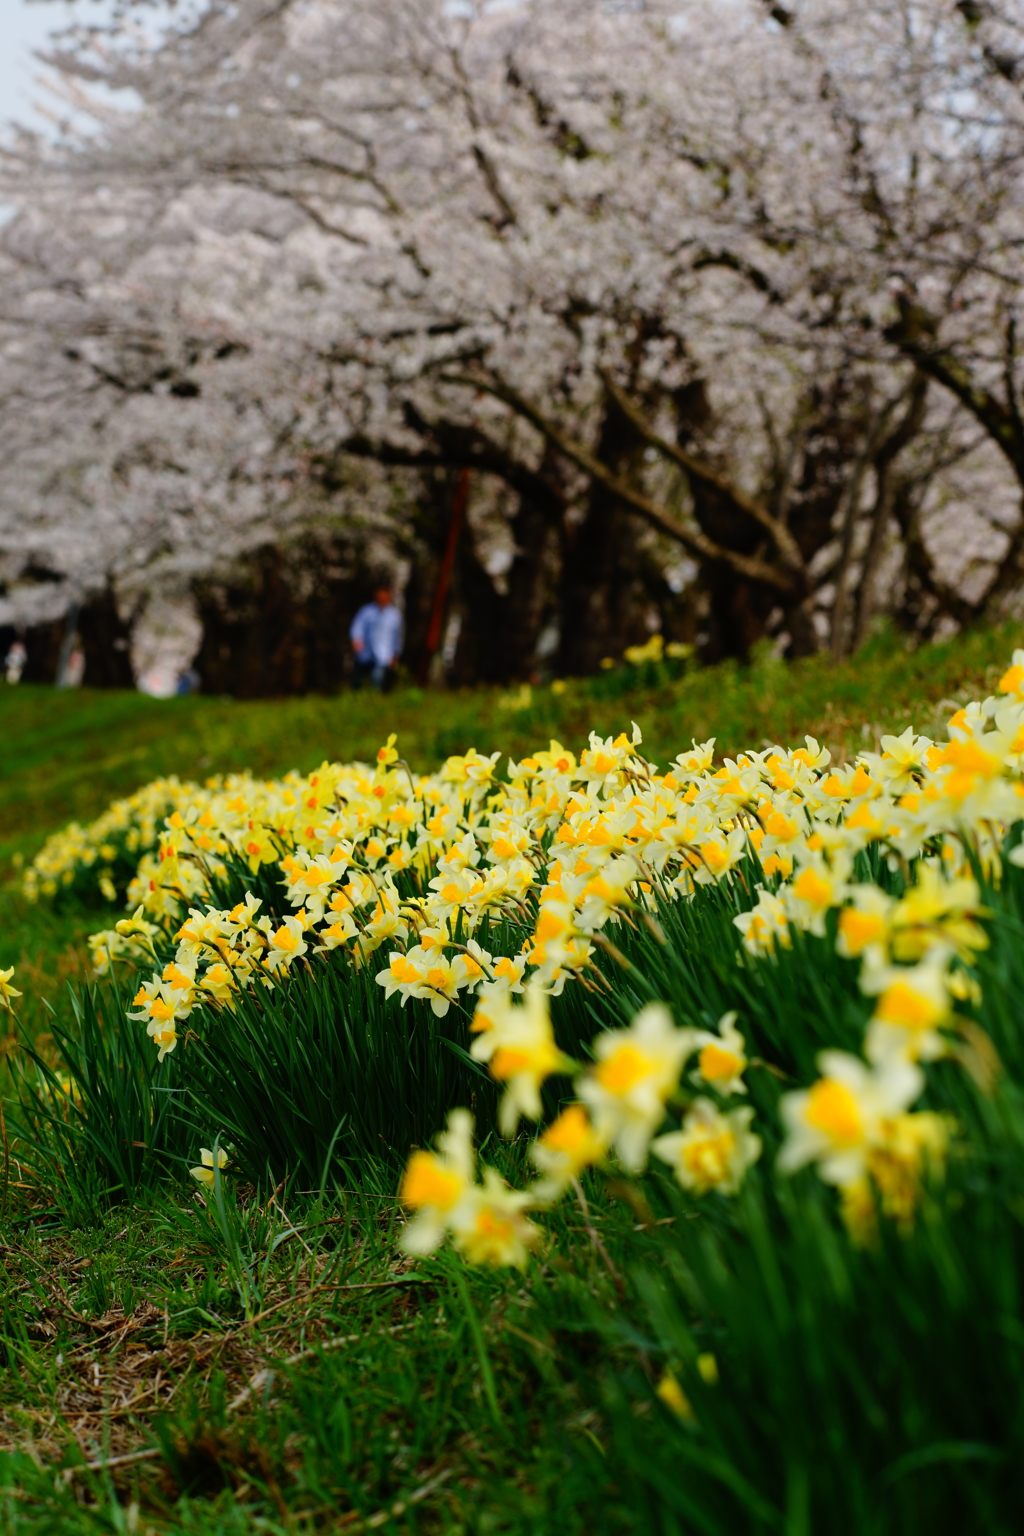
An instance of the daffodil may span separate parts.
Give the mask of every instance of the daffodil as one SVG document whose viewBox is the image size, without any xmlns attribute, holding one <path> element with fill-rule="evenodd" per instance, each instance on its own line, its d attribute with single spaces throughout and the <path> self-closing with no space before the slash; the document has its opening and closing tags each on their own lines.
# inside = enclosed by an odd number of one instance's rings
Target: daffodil
<svg viewBox="0 0 1024 1536">
<path fill-rule="evenodd" d="M 472 1264 L 481 1265 L 526 1267 L 530 1250 L 541 1238 L 540 1229 L 526 1217 L 525 1211 L 532 1202 L 530 1194 L 512 1191 L 492 1168 L 485 1168 L 482 1186 L 474 1186 L 449 1216 L 454 1245 Z"/>
<path fill-rule="evenodd" d="M 916 882 L 893 908 L 891 918 L 891 945 L 894 958 L 903 961 L 920 961 L 938 940 L 955 948 L 962 958 L 969 960 L 973 952 L 988 947 L 988 938 L 978 919 L 985 914 L 977 882 L 971 877 L 948 879 L 943 877 L 935 867 L 923 861 L 918 866 Z"/>
<path fill-rule="evenodd" d="M 300 912 L 299 916 L 287 916 L 276 930 L 267 920 L 267 933 L 269 945 L 264 964 L 270 972 L 286 971 L 293 963 L 307 952 L 305 936 L 307 925 L 305 914 Z"/>
<path fill-rule="evenodd" d="M 488 1063 L 493 1077 L 507 1086 L 499 1108 L 499 1125 L 503 1136 L 513 1136 L 521 1115 L 533 1120 L 540 1119 L 542 1112 L 540 1088 L 546 1078 L 566 1065 L 555 1043 L 550 1018 L 549 997 L 534 983 L 526 988 L 522 1005 L 492 997 L 478 1007 L 471 1029 L 477 1035 L 471 1046 L 471 1055 L 476 1060 Z"/>
<path fill-rule="evenodd" d="M 275 862 L 279 857 L 279 850 L 272 829 L 251 820 L 238 835 L 240 850 L 253 875 L 257 874 L 261 865 Z"/>
<path fill-rule="evenodd" d="M 578 772 L 581 781 L 595 785 L 606 785 L 613 776 L 617 777 L 623 768 L 628 766 L 635 755 L 635 748 L 643 742 L 640 730 L 634 721 L 630 738 L 623 733 L 616 738 L 601 739 L 596 732 L 590 732 L 589 747 L 581 755 Z"/>
<path fill-rule="evenodd" d="M 378 750 L 377 755 L 378 772 L 382 772 L 398 760 L 398 752 L 394 744 L 397 738 L 395 733 L 389 733 L 385 745 Z"/>
<path fill-rule="evenodd" d="M 447 1128 L 437 1139 L 437 1152 L 417 1151 L 411 1155 L 402 1180 L 399 1199 L 415 1213 L 402 1232 L 399 1242 L 406 1252 L 419 1255 L 430 1253 L 440 1245 L 447 1231 L 456 1220 L 471 1220 L 470 1197 L 474 1187 L 475 1156 L 472 1145 L 473 1119 L 468 1111 L 459 1109 L 449 1113 Z"/>
<path fill-rule="evenodd" d="M 756 906 L 750 910 L 734 915 L 733 922 L 742 935 L 744 949 L 753 956 L 760 957 L 773 953 L 776 948 L 789 948 L 792 943 L 786 906 L 780 898 L 762 887 L 757 887 L 758 899 Z"/>
<path fill-rule="evenodd" d="M 327 904 L 334 892 L 334 885 L 339 882 L 345 872 L 343 863 L 332 861 L 327 854 L 318 854 L 311 858 L 307 856 L 303 861 L 293 860 L 288 871 L 287 895 L 292 904 L 303 905 L 312 921 L 319 921 Z"/>
<path fill-rule="evenodd" d="M 792 926 L 818 935 L 824 934 L 826 914 L 843 901 L 846 888 L 845 880 L 824 862 L 820 856 L 813 856 L 802 863 L 791 884 L 784 887 L 783 900 L 788 918 Z"/>
<path fill-rule="evenodd" d="M 124 938 L 137 938 L 150 941 L 157 934 L 158 930 L 156 926 L 145 919 L 143 905 L 138 905 L 131 918 L 119 920 L 115 925 L 115 931 Z"/>
<path fill-rule="evenodd" d="M 441 1018 L 447 1013 L 452 1002 L 456 1000 L 459 990 L 475 986 L 486 975 L 483 966 L 471 953 L 457 954 L 450 960 L 440 953 L 427 955 L 421 980 L 413 984 L 413 995 L 428 998 L 433 1012 Z M 415 954 L 414 950 L 409 956 L 410 962 Z"/>
<path fill-rule="evenodd" d="M 877 1062 L 896 1054 L 905 1054 L 914 1060 L 930 1060 L 944 1055 L 948 1043 L 939 1030 L 950 1019 L 952 1008 L 949 979 L 950 948 L 937 943 L 915 966 L 887 965 L 868 955 L 861 977 L 861 989 L 877 998 L 866 1041 L 866 1050 L 870 1059 Z"/>
<path fill-rule="evenodd" d="M 661 660 L 664 652 L 664 638 L 659 632 L 651 636 L 647 642 L 626 647 L 623 654 L 626 661 L 633 665 L 638 666 L 648 661 L 657 662 Z"/>
<path fill-rule="evenodd" d="M 746 1107 L 723 1114 L 709 1099 L 698 1098 L 685 1116 L 680 1130 L 657 1137 L 652 1144 L 652 1152 L 671 1166 L 680 1184 L 699 1196 L 715 1189 L 724 1194 L 736 1193 L 746 1171 L 760 1157 L 761 1139 L 750 1131 L 753 1109 Z"/>
<path fill-rule="evenodd" d="M 421 948 L 409 954 L 395 952 L 390 955 L 388 967 L 377 973 L 375 981 L 384 988 L 386 999 L 399 992 L 403 1005 L 410 996 L 419 995 L 419 990 L 426 980 L 427 956 Z M 339 942 L 343 941 L 339 935 Z"/>
<path fill-rule="evenodd" d="M 696 884 L 714 884 L 720 882 L 747 854 L 748 835 L 742 827 L 735 827 L 730 830 L 718 829 L 694 842 L 692 856 L 689 862 L 689 874 Z"/>
<path fill-rule="evenodd" d="M 823 1076 L 808 1089 L 783 1095 L 779 1108 L 789 1135 L 778 1157 L 779 1170 L 789 1173 L 812 1161 L 817 1163 L 821 1177 L 828 1183 L 850 1186 L 867 1173 L 869 1151 L 884 1140 L 887 1125 L 904 1113 L 923 1088 L 924 1079 L 918 1066 L 898 1055 L 872 1067 L 853 1056 L 839 1051 L 825 1051 L 817 1059 Z"/>
<path fill-rule="evenodd" d="M 203 992 L 215 1003 L 221 1006 L 226 1005 L 233 1008 L 238 985 L 237 978 L 229 966 L 220 961 L 208 967 L 203 975 L 201 984 Z"/>
<path fill-rule="evenodd" d="M 498 756 L 469 751 L 428 776 L 399 772 L 393 736 L 370 765 L 325 763 L 312 773 L 266 782 L 242 773 L 197 786 L 161 780 L 112 807 L 90 827 L 71 826 L 49 842 L 25 877 L 35 897 L 67 888 L 85 871 L 106 880 L 121 852 L 138 860 L 127 901 L 135 915 L 89 941 L 97 971 L 154 951 L 155 974 L 139 988 L 130 1017 L 143 1022 L 162 1058 L 175 1049 L 194 1006 L 230 1007 L 254 984 L 283 987 L 308 946 L 319 954 L 318 967 L 363 967 L 377 950 L 389 958 L 376 977 L 389 1000 L 423 999 L 440 1015 L 477 993 L 474 1053 L 505 1086 L 501 1125 L 539 1114 L 542 1082 L 561 1066 L 543 996 L 615 976 L 593 966 L 593 939 L 608 922 L 657 926 L 654 904 L 694 899 L 698 885 L 722 884 L 722 902 L 735 901 L 734 870 L 756 852 L 764 875 L 751 910 L 734 915 L 743 972 L 773 962 L 798 929 L 823 934 L 830 910 L 838 910 L 838 950 L 861 964 L 860 981 L 874 1008 L 865 1043 L 870 1065 L 834 1070 L 806 1091 L 783 1158 L 812 1157 L 825 1171 L 838 1159 L 860 1170 L 842 1185 L 844 1209 L 862 1216 L 914 1206 L 915 1146 L 937 1147 L 942 1132 L 901 1104 L 900 1075 L 946 1050 L 955 1005 L 980 1001 L 972 960 L 987 942 L 978 880 L 1000 883 L 1004 862 L 1024 863 L 1024 845 L 1007 850 L 1007 838 L 1024 817 L 1024 651 L 1018 651 L 995 697 L 966 704 L 954 713 L 943 744 L 909 730 L 839 768 L 813 737 L 795 751 L 769 746 L 715 762 L 713 740 L 680 754 L 663 775 L 639 756 L 640 732 L 592 738 L 579 760 L 557 740 L 498 773 Z M 614 1146 L 626 1166 L 639 1168 L 686 1067 L 705 1105 L 743 1092 L 747 1044 L 728 1015 L 715 1031 L 681 1031 L 655 1009 L 654 1020 L 602 1036 L 578 1085 L 581 1098 L 538 1138 L 532 1154 L 540 1179 L 529 1198 L 557 1190 Z M 691 1172 L 691 1187 L 725 1187 L 726 1147 L 744 1140 L 728 1113 L 690 1107 L 670 1165 Z M 266 917 L 252 894 L 228 912 L 208 904 L 229 859 L 241 857 L 285 892 L 292 914 Z M 882 868 L 914 870 L 902 897 L 881 889 L 853 860 L 868 848 Z M 476 941 L 485 931 L 496 937 L 518 931 L 515 953 L 490 955 Z M 409 1167 L 437 1172 L 438 1150 Z M 0 1005 L 18 995 L 0 971 Z"/>
<path fill-rule="evenodd" d="M 402 913 L 399 896 L 392 883 L 389 876 L 380 889 L 377 902 L 366 920 L 358 937 L 354 958 L 358 960 L 374 953 L 386 939 L 403 943 L 409 938 L 409 925 Z"/>
<path fill-rule="evenodd" d="M 895 795 L 916 787 L 927 765 L 927 755 L 933 744 L 927 737 L 917 736 L 911 726 L 899 736 L 885 735 L 880 739 L 881 754 L 862 753 L 859 760 L 871 773 L 873 777 Z"/>
<path fill-rule="evenodd" d="M 221 1147 L 217 1147 L 216 1154 L 208 1148 L 200 1148 L 201 1164 L 190 1169 L 191 1176 L 208 1188 L 214 1187 L 216 1177 L 215 1170 L 219 1171 L 223 1170 L 229 1166 L 230 1160 L 228 1151 Z"/>
<path fill-rule="evenodd" d="M 452 756 L 447 759 L 441 771 L 441 778 L 462 785 L 466 785 L 471 789 L 478 789 L 488 784 L 501 753 L 497 751 L 488 756 L 481 755 L 475 748 L 471 748 L 464 756 Z"/>
<path fill-rule="evenodd" d="M 249 929 L 256 919 L 256 915 L 263 902 L 248 891 L 243 900 L 228 912 L 227 916 L 230 923 L 240 929 Z"/>
<path fill-rule="evenodd" d="M 535 927 L 533 947 L 529 955 L 530 963 L 539 966 L 558 966 L 569 942 L 576 933 L 576 914 L 574 908 L 564 900 L 542 900 Z"/>
<path fill-rule="evenodd" d="M 656 1395 L 677 1418 L 690 1423 L 696 1422 L 696 1416 L 692 1406 L 674 1373 L 668 1370 L 662 1377 L 656 1389 Z"/>
<path fill-rule="evenodd" d="M 570 1104 L 546 1129 L 530 1149 L 532 1159 L 543 1176 L 534 1190 L 539 1200 L 556 1198 L 585 1168 L 602 1160 L 608 1148 L 607 1140 L 596 1131 L 583 1104 Z"/>
<path fill-rule="evenodd" d="M 851 904 L 843 908 L 839 914 L 837 946 L 839 953 L 849 958 L 858 958 L 871 948 L 883 953 L 887 950 L 893 911 L 896 905 L 894 899 L 874 885 L 859 885 L 850 888 Z"/>
<path fill-rule="evenodd" d="M 675 1028 L 668 1008 L 655 1002 L 641 1010 L 628 1030 L 607 1031 L 592 1043 L 596 1065 L 578 1080 L 578 1093 L 591 1112 L 598 1135 L 608 1137 L 625 1167 L 636 1172 L 643 1166 L 651 1138 L 664 1117 L 666 1100 L 676 1091 L 683 1065 L 696 1046 L 695 1030 Z"/>
<path fill-rule="evenodd" d="M 694 1076 L 723 1095 L 744 1094 L 748 1091 L 741 1076 L 747 1065 L 746 1046 L 743 1036 L 735 1024 L 737 1013 L 731 1010 L 720 1019 L 717 1033 L 698 1031 L 693 1038 L 698 1054 Z"/>
<path fill-rule="evenodd" d="M 162 1062 L 167 1055 L 175 1049 L 178 1039 L 177 1027 L 173 1014 L 166 1017 L 152 1019 L 147 1026 L 147 1033 L 158 1048 L 158 1062 Z"/>
<path fill-rule="evenodd" d="M 147 1033 L 158 1047 L 158 1060 L 162 1062 L 168 1053 L 174 1050 L 178 1041 L 177 1022 L 187 1018 L 191 1011 L 195 994 L 192 987 L 179 988 L 167 980 L 155 977 L 140 987 L 133 1001 L 135 1011 L 128 1014 L 131 1019 L 146 1021 Z"/>
</svg>

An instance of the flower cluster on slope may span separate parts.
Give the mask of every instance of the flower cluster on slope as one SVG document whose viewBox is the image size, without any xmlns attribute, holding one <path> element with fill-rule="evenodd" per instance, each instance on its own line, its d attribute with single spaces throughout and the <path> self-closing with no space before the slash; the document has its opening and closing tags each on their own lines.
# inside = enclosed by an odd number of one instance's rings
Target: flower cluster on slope
<svg viewBox="0 0 1024 1536">
<path fill-rule="evenodd" d="M 473 1052 L 506 1087 L 501 1127 L 537 1117 L 543 1077 L 569 1069 L 545 1027 L 541 999 L 571 984 L 598 985 L 594 955 L 621 923 L 656 922 L 655 909 L 717 885 L 728 891 L 747 964 L 792 946 L 796 933 L 836 933 L 839 951 L 859 963 L 862 992 L 874 1001 L 862 1059 L 838 1070 L 833 1052 L 801 1106 L 785 1109 L 794 1139 L 786 1164 L 812 1160 L 854 1212 L 868 1178 L 906 1214 L 908 1168 L 941 1161 L 945 1127 L 910 1111 L 919 1065 L 957 1049 L 958 1005 L 973 998 L 972 958 L 987 943 L 975 866 L 998 881 L 1002 858 L 1024 863 L 1024 848 L 1006 840 L 1022 814 L 1024 754 L 1024 652 L 1017 652 L 996 696 L 956 711 L 940 744 L 909 729 L 841 766 L 812 738 L 793 751 L 775 745 L 715 763 L 713 740 L 680 753 L 665 772 L 643 758 L 640 731 L 591 740 L 578 758 L 557 741 L 498 772 L 498 755 L 467 751 L 428 776 L 411 773 L 389 737 L 374 766 L 333 764 L 274 782 L 237 778 L 184 795 L 141 864 L 130 894 L 136 916 L 92 940 L 96 959 L 162 957 L 133 1003 L 162 1056 L 175 1048 L 195 1007 L 233 1008 L 241 988 L 280 986 L 298 962 L 370 964 L 387 997 L 427 999 L 436 1014 L 475 1004 Z M 545 1179 L 603 1137 L 627 1169 L 641 1166 L 679 1075 L 681 1042 L 648 1018 L 626 1044 L 610 1032 L 595 1043 L 596 1066 L 579 1084 L 586 1125 L 576 1115 L 537 1142 L 536 1159 Z M 712 1149 L 724 1112 L 707 1096 L 656 1150 L 694 1190 L 736 1185 L 734 1155 Z M 741 1091 L 746 1045 L 732 1021 L 685 1053 L 719 1098 Z M 229 911 L 203 900 L 227 868 L 270 877 L 282 894 L 275 913 L 252 894 Z M 743 1146 L 749 1116 L 734 1108 L 727 1135 Z M 735 871 L 756 872 L 749 899 L 739 899 Z M 864 874 L 867 867 L 893 872 L 892 892 Z"/>
<path fill-rule="evenodd" d="M 53 897 L 77 883 L 98 890 L 107 901 L 116 901 L 118 894 L 114 879 L 115 867 L 120 858 L 133 865 L 157 846 L 167 817 L 203 793 L 197 786 L 172 776 L 153 781 L 130 796 L 116 801 L 87 828 L 73 822 L 49 838 L 24 874 L 23 889 L 30 900 Z"/>
<path fill-rule="evenodd" d="M 528 986 L 522 1003 L 480 1001 L 474 1019 L 474 1056 L 489 1063 L 492 1074 L 506 1086 L 499 1117 L 503 1133 L 512 1135 L 521 1115 L 541 1119 L 540 1086 L 554 1072 L 574 1077 L 576 1097 L 530 1147 L 538 1178 L 524 1191 L 511 1191 L 492 1168 L 484 1168 L 482 1183 L 476 1182 L 471 1118 L 466 1110 L 453 1111 L 436 1152 L 418 1151 L 410 1159 L 400 1192 L 402 1201 L 415 1212 L 401 1239 L 407 1251 L 421 1254 L 437 1248 L 446 1235 L 474 1262 L 523 1264 L 540 1234 L 523 1213 L 553 1205 L 586 1168 L 614 1157 L 630 1172 L 640 1172 L 651 1153 L 667 1164 L 682 1187 L 699 1196 L 713 1190 L 732 1195 L 761 1152 L 761 1139 L 751 1131 L 752 1108 L 730 1106 L 729 1097 L 747 1092 L 739 1074 L 746 1062 L 733 1014 L 724 1016 L 717 1033 L 676 1027 L 666 1006 L 652 1003 L 640 1011 L 628 1029 L 607 1031 L 592 1041 L 592 1062 L 578 1063 L 560 1054 L 553 1040 L 547 994 L 536 981 Z M 508 1241 L 483 1246 L 469 1237 L 482 1223 L 491 1232 L 504 1225 Z M 655 1136 L 671 1113 L 678 1119 L 678 1127 Z M 692 1058 L 697 1064 L 690 1085 L 683 1074 Z M 731 1063 L 727 1081 L 719 1068 L 725 1058 Z M 712 1078 L 704 1081 L 702 1063 L 710 1065 Z"/>
</svg>

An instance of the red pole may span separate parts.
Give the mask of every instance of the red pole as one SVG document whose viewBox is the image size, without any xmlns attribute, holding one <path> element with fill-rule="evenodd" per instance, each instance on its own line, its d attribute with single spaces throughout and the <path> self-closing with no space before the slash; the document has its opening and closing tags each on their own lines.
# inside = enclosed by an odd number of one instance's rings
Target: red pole
<svg viewBox="0 0 1024 1536">
<path fill-rule="evenodd" d="M 445 609 L 459 539 L 468 501 L 470 474 L 468 469 L 462 469 L 459 473 L 448 531 L 446 546 L 439 569 L 433 604 L 421 661 L 418 680 L 421 686 L 426 683 L 432 658 L 440 646 Z"/>
</svg>

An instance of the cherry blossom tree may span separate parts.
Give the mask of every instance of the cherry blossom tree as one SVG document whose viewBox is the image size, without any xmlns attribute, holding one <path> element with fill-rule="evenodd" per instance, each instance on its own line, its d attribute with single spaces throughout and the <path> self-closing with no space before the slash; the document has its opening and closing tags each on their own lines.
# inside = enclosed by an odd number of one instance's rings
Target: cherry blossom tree
<svg viewBox="0 0 1024 1536">
<path fill-rule="evenodd" d="M 441 527 L 446 475 L 473 470 L 474 537 L 461 588 L 474 646 L 497 675 L 529 671 L 544 627 L 559 633 L 558 667 L 586 671 L 656 624 L 699 638 L 706 655 L 741 654 L 767 633 L 798 653 L 829 643 L 839 653 L 862 642 L 877 611 L 894 608 L 923 632 L 972 618 L 1018 591 L 1024 531 L 1017 333 L 1022 108 L 1014 16 L 995 5 L 899 0 L 854 9 L 831 0 L 798 3 L 568 0 L 212 2 L 155 42 L 125 26 L 70 36 L 50 54 L 80 110 L 94 85 L 135 93 L 131 113 L 94 103 L 92 131 L 57 146 L 22 137 L 5 154 L 6 197 L 21 210 L 4 232 L 1 388 L 12 470 L 1 543 L 14 576 L 57 530 L 68 582 L 51 583 L 47 603 L 113 572 L 125 593 L 194 583 L 261 544 L 329 523 L 355 529 L 394 559 L 425 552 L 417 521 Z M 511 643 L 486 647 L 487 624 Z"/>
</svg>

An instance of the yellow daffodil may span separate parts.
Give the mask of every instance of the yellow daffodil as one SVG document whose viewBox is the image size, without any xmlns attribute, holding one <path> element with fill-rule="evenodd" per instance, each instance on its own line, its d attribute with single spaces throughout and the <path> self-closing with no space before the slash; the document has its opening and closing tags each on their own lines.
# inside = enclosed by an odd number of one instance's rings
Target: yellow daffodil
<svg viewBox="0 0 1024 1536">
<path fill-rule="evenodd" d="M 190 1169 L 191 1176 L 206 1187 L 213 1188 L 215 1181 L 215 1170 L 220 1171 L 225 1169 L 229 1166 L 230 1160 L 229 1153 L 223 1147 L 217 1147 L 216 1155 L 208 1148 L 200 1148 L 201 1164 Z"/>
<path fill-rule="evenodd" d="M 0 1003 L 10 1011 L 12 998 L 19 997 L 23 994 L 11 985 L 14 972 L 13 966 L 4 970 L 0 969 Z"/>
<path fill-rule="evenodd" d="M 804 860 L 790 884 L 784 887 L 783 901 L 789 921 L 794 927 L 819 935 L 824 934 L 826 914 L 843 901 L 846 890 L 846 881 L 819 856 Z"/>
<path fill-rule="evenodd" d="M 628 1030 L 609 1031 L 597 1037 L 592 1046 L 596 1060 L 594 1067 L 581 1077 L 577 1087 L 581 1098 L 591 1111 L 598 1135 L 606 1136 L 626 1168 L 637 1172 L 645 1161 L 650 1140 L 664 1117 L 666 1101 L 677 1089 L 683 1065 L 696 1046 L 695 1030 L 675 1028 L 668 1008 L 657 1002 L 642 1009 Z"/>
<path fill-rule="evenodd" d="M 894 959 L 905 961 L 918 961 L 939 941 L 950 944 L 965 959 L 969 960 L 973 952 L 987 947 L 988 939 L 977 918 L 985 915 L 977 882 L 972 878 L 945 879 L 933 866 L 922 861 L 918 866 L 916 882 L 893 908 L 891 942 Z"/>
<path fill-rule="evenodd" d="M 762 1140 L 750 1131 L 753 1109 L 746 1107 L 724 1114 L 708 1099 L 698 1098 L 687 1112 L 680 1130 L 657 1137 L 652 1144 L 652 1152 L 671 1166 L 680 1185 L 699 1196 L 715 1189 L 724 1194 L 732 1194 L 738 1189 L 746 1171 L 760 1156 Z"/>
<path fill-rule="evenodd" d="M 849 1185 L 866 1175 L 869 1151 L 883 1141 L 887 1124 L 903 1114 L 922 1089 L 924 1080 L 918 1067 L 898 1055 L 873 1068 L 848 1053 L 826 1050 L 817 1058 L 823 1076 L 809 1089 L 783 1095 L 779 1108 L 789 1136 L 777 1159 L 781 1172 L 791 1172 L 811 1161 L 817 1162 L 822 1179 L 832 1184 Z"/>
<path fill-rule="evenodd" d="M 462 1218 L 462 1209 L 466 1206 L 465 1219 L 470 1220 L 471 1212 L 467 1203 L 474 1188 L 475 1155 L 472 1147 L 473 1118 L 466 1110 L 454 1110 L 449 1114 L 447 1128 L 437 1139 L 437 1152 L 417 1151 L 410 1157 L 402 1181 L 399 1198 L 415 1214 L 402 1231 L 400 1243 L 406 1252 L 423 1255 L 437 1249 L 454 1220 Z"/>
<path fill-rule="evenodd" d="M 723 1095 L 742 1094 L 748 1092 L 741 1076 L 747 1065 L 746 1046 L 743 1036 L 735 1026 L 736 1012 L 732 1011 L 722 1016 L 718 1026 L 718 1032 L 698 1031 L 693 1038 L 698 1053 L 694 1076 Z"/>
<path fill-rule="evenodd" d="M 287 970 L 293 963 L 308 951 L 305 937 L 307 923 L 304 911 L 297 916 L 288 916 L 277 929 L 273 929 L 268 919 L 266 929 L 269 942 L 269 946 L 264 963 L 269 971 Z"/>
<path fill-rule="evenodd" d="M 121 858 L 136 861 L 125 919 L 89 941 L 96 971 L 144 961 L 153 974 L 138 988 L 129 1017 L 145 1026 L 162 1059 L 177 1047 L 193 1009 L 234 1007 L 253 986 L 285 987 L 308 951 L 313 967 L 364 967 L 378 950 L 389 958 L 375 976 L 388 1000 L 428 1003 L 437 1015 L 476 999 L 473 1053 L 505 1085 L 501 1126 L 539 1115 L 541 1085 L 562 1064 L 542 995 L 614 982 L 608 931 L 636 962 L 632 930 L 668 933 L 663 906 L 700 897 L 696 887 L 715 884 L 727 903 L 748 888 L 744 865 L 759 858 L 763 881 L 734 919 L 739 971 L 779 963 L 796 930 L 825 934 L 837 909 L 839 952 L 859 964 L 860 987 L 873 1003 L 865 1044 L 870 1065 L 843 1066 L 833 1052 L 821 1082 L 784 1101 L 790 1132 L 782 1161 L 814 1160 L 843 1189 L 844 1209 L 863 1218 L 913 1209 L 923 1159 L 938 1160 L 943 1131 L 905 1102 L 917 1063 L 946 1052 L 955 1008 L 982 1000 L 973 962 L 987 942 L 979 884 L 999 885 L 1024 853 L 1007 839 L 1024 817 L 1024 649 L 1001 678 L 999 696 L 958 707 L 942 743 L 907 730 L 837 766 L 813 737 L 793 752 L 777 745 L 716 759 L 713 739 L 679 754 L 664 775 L 640 756 L 640 731 L 591 737 L 579 759 L 557 740 L 499 771 L 499 756 L 470 750 L 427 776 L 400 770 L 393 735 L 370 764 L 331 764 L 269 782 L 241 773 L 191 786 L 164 779 L 115 804 L 90 827 L 70 826 L 50 840 L 25 875 L 25 890 L 38 899 L 81 881 L 107 889 Z M 730 1156 L 754 1131 L 710 1103 L 744 1091 L 745 1041 L 728 1016 L 715 1032 L 679 1030 L 656 1008 L 595 1042 L 594 1063 L 579 1076 L 580 1099 L 541 1134 L 531 1155 L 541 1177 L 529 1199 L 553 1193 L 614 1146 L 626 1167 L 640 1167 L 689 1061 L 687 1083 L 708 1096 L 686 1111 L 670 1163 L 694 1190 L 730 1187 Z M 251 892 L 231 910 L 217 910 L 211 894 L 240 860 L 282 892 L 286 909 L 267 917 Z M 489 1262 L 503 1245 L 483 1232 L 500 1207 L 516 1229 L 505 1194 L 482 1195 L 470 1168 L 463 1191 L 480 1222 L 464 1248 Z M 419 1212 L 426 1173 L 452 1175 L 440 1148 L 411 1161 L 411 1205 Z M 472 1208 L 455 1202 L 440 1226 L 453 1234 Z M 477 942 L 486 933 L 493 948 L 514 932 L 513 952 L 489 954 Z M 0 1004 L 20 995 L 0 971 Z M 519 1262 L 529 1245 L 521 1235 L 505 1247 Z M 889 894 L 901 869 L 909 880 L 902 895 Z M 884 874 L 867 879 L 863 852 Z"/>
<path fill-rule="evenodd" d="M 454 1246 L 473 1264 L 525 1267 L 531 1250 L 541 1238 L 540 1229 L 525 1216 L 525 1209 L 532 1203 L 530 1194 L 512 1191 L 492 1168 L 486 1168 L 482 1185 L 470 1190 L 466 1199 L 453 1210 L 450 1217 Z"/>
<path fill-rule="evenodd" d="M 895 1054 L 904 1054 L 914 1060 L 932 1060 L 946 1053 L 947 1043 L 939 1029 L 950 1019 L 952 1008 L 949 981 L 950 948 L 937 943 L 916 966 L 895 966 L 881 963 L 869 954 L 861 978 L 861 989 L 877 998 L 866 1041 L 867 1054 L 875 1062 Z"/>
<path fill-rule="evenodd" d="M 555 1043 L 551 1025 L 548 995 L 534 982 L 526 988 L 522 1005 L 517 1005 L 510 999 L 488 998 L 478 1009 L 471 1028 L 476 1035 L 471 1047 L 471 1055 L 476 1060 L 488 1063 L 492 1076 L 507 1087 L 499 1108 L 499 1125 L 503 1136 L 513 1136 L 521 1115 L 533 1120 L 541 1119 L 540 1088 L 546 1078 L 563 1067 L 563 1058 Z"/>
<path fill-rule="evenodd" d="M 601 1160 L 607 1151 L 607 1140 L 597 1133 L 583 1105 L 573 1104 L 566 1107 L 531 1147 L 531 1157 L 543 1176 L 536 1190 L 539 1199 L 555 1199 L 587 1167 Z"/>
<path fill-rule="evenodd" d="M 777 948 L 789 948 L 792 942 L 786 906 L 780 898 L 758 886 L 758 904 L 749 911 L 737 914 L 732 921 L 743 936 L 743 948 L 753 956 L 761 957 L 773 952 Z"/>
<path fill-rule="evenodd" d="M 839 913 L 837 947 L 839 953 L 849 958 L 861 957 L 870 947 L 884 953 L 887 949 L 893 910 L 896 904 L 893 898 L 873 885 L 855 886 L 850 892 L 853 902 Z"/>
<path fill-rule="evenodd" d="M 656 1394 L 671 1412 L 684 1422 L 695 1422 L 696 1418 L 691 1404 L 682 1389 L 675 1374 L 670 1371 L 663 1375 L 656 1389 Z"/>
</svg>

